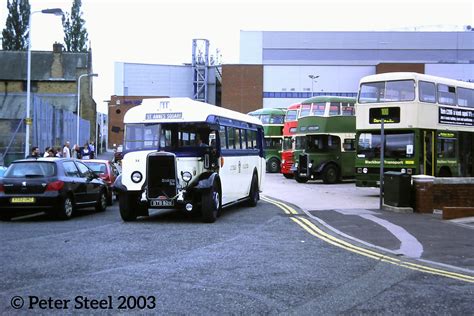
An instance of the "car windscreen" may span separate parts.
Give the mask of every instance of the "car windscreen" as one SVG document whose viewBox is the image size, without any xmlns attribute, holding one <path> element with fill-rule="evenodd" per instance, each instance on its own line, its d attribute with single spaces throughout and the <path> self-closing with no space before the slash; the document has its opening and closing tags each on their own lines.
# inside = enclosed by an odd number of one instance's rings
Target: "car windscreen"
<svg viewBox="0 0 474 316">
<path fill-rule="evenodd" d="M 11 178 L 34 177 L 50 177 L 56 175 L 56 164 L 53 162 L 27 161 L 22 162 L 16 162 L 12 163 L 5 173 L 3 178 Z"/>
<path fill-rule="evenodd" d="M 107 170 L 106 165 L 105 163 L 95 162 L 91 162 L 83 161 L 94 173 L 99 174 L 105 174 Z"/>
</svg>

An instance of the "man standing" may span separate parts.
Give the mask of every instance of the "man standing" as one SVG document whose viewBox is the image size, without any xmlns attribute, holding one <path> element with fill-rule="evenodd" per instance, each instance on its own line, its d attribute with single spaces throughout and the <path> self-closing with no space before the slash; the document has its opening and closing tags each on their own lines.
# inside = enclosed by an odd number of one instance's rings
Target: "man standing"
<svg viewBox="0 0 474 316">
<path fill-rule="evenodd" d="M 67 140 L 62 150 L 62 157 L 65 158 L 69 158 L 71 157 L 70 146 L 70 142 L 68 141 Z"/>
<path fill-rule="evenodd" d="M 31 153 L 25 158 L 36 158 L 36 159 L 40 157 L 39 147 L 35 146 L 33 147 L 32 148 Z"/>
</svg>

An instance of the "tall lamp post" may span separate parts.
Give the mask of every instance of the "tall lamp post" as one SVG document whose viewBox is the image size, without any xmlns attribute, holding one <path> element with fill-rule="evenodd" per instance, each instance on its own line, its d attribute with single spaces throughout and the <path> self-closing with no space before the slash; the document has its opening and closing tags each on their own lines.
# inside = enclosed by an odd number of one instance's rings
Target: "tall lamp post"
<svg viewBox="0 0 474 316">
<path fill-rule="evenodd" d="M 77 82 L 78 89 L 77 92 L 77 123 L 76 129 L 77 127 L 76 134 L 76 143 L 79 147 L 80 146 L 79 141 L 79 133 L 80 113 L 80 86 L 81 78 L 86 77 L 98 77 L 98 74 L 94 73 L 90 73 L 86 74 L 83 74 L 78 77 Z"/>
<path fill-rule="evenodd" d="M 319 78 L 319 75 L 314 75 L 311 74 L 307 76 L 311 79 L 312 84 L 311 87 L 311 97 L 315 96 L 314 95 L 314 85 L 315 79 Z"/>
<path fill-rule="evenodd" d="M 52 14 L 58 16 L 63 16 L 63 11 L 59 8 L 53 8 L 51 9 L 47 9 L 36 11 L 31 12 L 29 16 L 28 25 L 28 38 L 27 61 L 27 80 L 26 113 L 26 117 L 25 121 L 26 125 L 25 138 L 25 156 L 29 154 L 30 150 L 29 144 L 30 134 L 30 128 L 32 121 L 30 114 L 31 94 L 31 24 L 32 14 L 37 13 Z"/>
</svg>

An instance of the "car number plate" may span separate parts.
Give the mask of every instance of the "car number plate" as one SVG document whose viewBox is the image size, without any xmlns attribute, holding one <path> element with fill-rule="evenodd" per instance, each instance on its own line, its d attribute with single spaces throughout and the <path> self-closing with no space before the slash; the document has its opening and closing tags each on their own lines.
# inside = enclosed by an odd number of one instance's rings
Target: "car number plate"
<svg viewBox="0 0 474 316">
<path fill-rule="evenodd" d="M 11 204 L 12 203 L 35 203 L 35 198 L 33 197 L 14 197 L 10 199 Z"/>
<path fill-rule="evenodd" d="M 174 206 L 174 200 L 154 200 L 150 201 L 150 207 L 156 207 L 161 206 L 159 207 L 166 206 Z"/>
</svg>

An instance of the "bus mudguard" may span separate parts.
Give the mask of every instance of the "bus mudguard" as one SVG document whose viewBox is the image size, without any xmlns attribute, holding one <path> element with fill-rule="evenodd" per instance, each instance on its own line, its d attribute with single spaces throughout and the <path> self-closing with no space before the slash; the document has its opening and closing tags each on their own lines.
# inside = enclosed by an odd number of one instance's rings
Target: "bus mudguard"
<svg viewBox="0 0 474 316">
<path fill-rule="evenodd" d="M 198 182 L 194 188 L 194 189 L 199 190 L 203 190 L 210 189 L 212 186 L 214 182 L 214 181 L 219 179 L 219 175 L 217 173 L 213 172 L 214 173 L 205 173 L 200 176 Z"/>
</svg>

